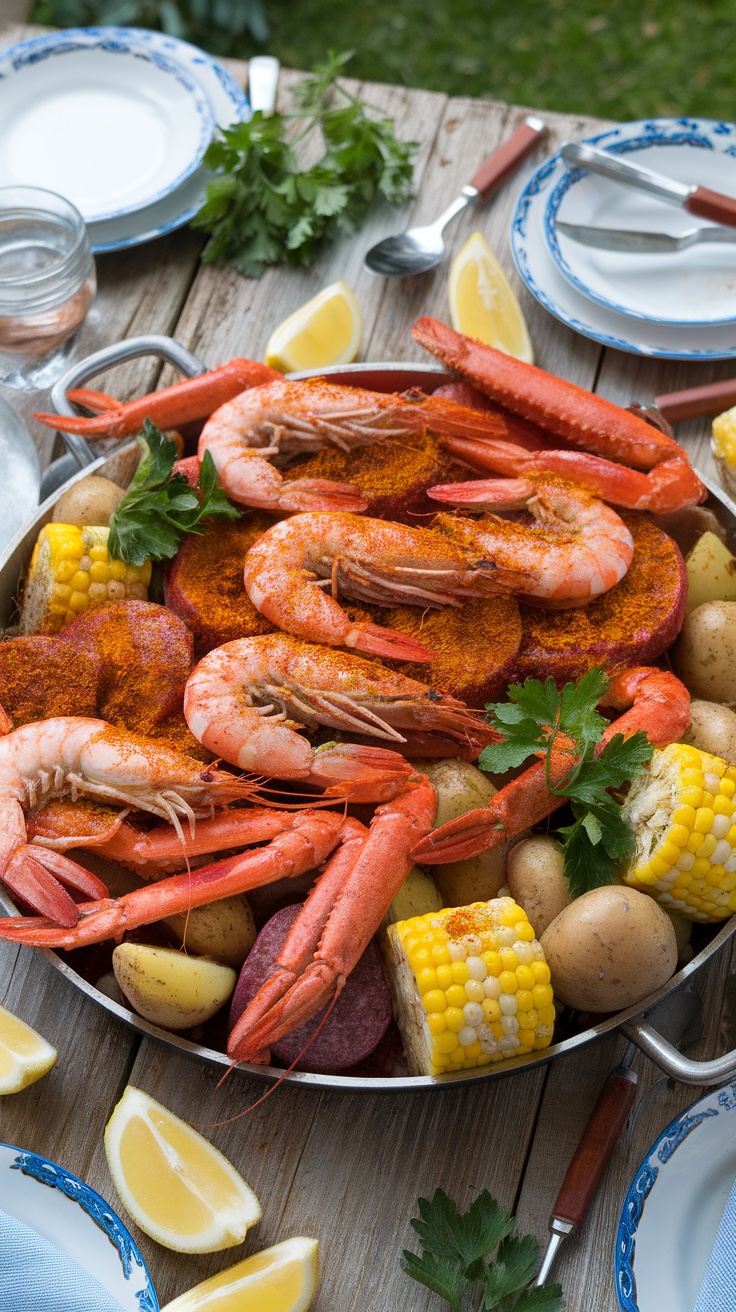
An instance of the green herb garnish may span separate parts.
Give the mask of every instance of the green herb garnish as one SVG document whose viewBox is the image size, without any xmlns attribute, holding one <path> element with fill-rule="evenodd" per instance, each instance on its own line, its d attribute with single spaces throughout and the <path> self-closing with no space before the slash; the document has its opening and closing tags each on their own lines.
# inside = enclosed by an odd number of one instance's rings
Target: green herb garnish
<svg viewBox="0 0 736 1312">
<path fill-rule="evenodd" d="M 159 561 L 174 557 L 185 534 L 204 534 L 203 520 L 214 516 L 235 519 L 241 514 L 227 499 L 223 491 L 210 453 L 206 452 L 201 462 L 197 489 L 192 489 L 183 474 L 171 472 L 178 455 L 176 444 L 161 432 L 150 420 L 145 419 L 142 434 L 137 439 L 144 455 L 129 488 L 111 520 L 108 547 L 110 556 L 140 567 L 148 559 Z"/>
<path fill-rule="evenodd" d="M 412 159 L 417 143 L 398 140 L 391 119 L 370 117 L 365 106 L 337 80 L 352 52 L 339 55 L 333 54 L 294 90 L 300 111 L 289 115 L 255 113 L 249 122 L 234 124 L 209 146 L 204 163 L 219 174 L 208 186 L 206 202 L 192 224 L 212 234 L 202 256 L 206 262 L 229 262 L 247 276 L 259 277 L 266 267 L 283 261 L 296 266 L 312 264 L 322 246 L 339 235 L 350 234 L 360 225 L 377 193 L 398 206 L 411 197 Z M 300 168 L 298 154 L 307 137 L 319 130 L 325 150 L 320 159 L 308 168 Z"/>
<path fill-rule="evenodd" d="M 565 1304 L 559 1284 L 532 1289 L 527 1288 L 537 1266 L 539 1253 L 537 1241 L 530 1235 L 520 1237 L 512 1235 L 514 1220 L 484 1189 L 465 1213 L 459 1213 L 455 1203 L 441 1189 L 437 1189 L 431 1201 L 418 1199 L 420 1218 L 412 1218 L 411 1223 L 422 1243 L 422 1256 L 403 1250 L 402 1267 L 409 1276 L 438 1294 L 457 1312 L 461 1312 L 463 1294 L 470 1289 L 481 1289 L 483 1312 L 563 1312 Z"/>
<path fill-rule="evenodd" d="M 625 740 L 621 734 L 614 735 L 599 754 L 595 749 L 609 723 L 596 710 L 607 690 L 608 678 L 601 669 L 592 669 L 576 683 L 567 683 L 559 693 L 552 677 L 543 682 L 533 679 L 508 687 L 509 702 L 487 705 L 488 720 L 503 736 L 504 741 L 484 748 L 477 764 L 490 773 L 502 773 L 534 756 L 545 756 L 549 791 L 569 801 L 575 823 L 557 830 L 565 846 L 565 873 L 572 897 L 611 882 L 622 863 L 634 853 L 634 835 L 610 789 L 616 789 L 632 779 L 651 759 L 653 750 L 644 732 L 638 732 Z M 569 753 L 570 769 L 565 778 L 553 787 L 550 772 L 552 751 Z"/>
</svg>

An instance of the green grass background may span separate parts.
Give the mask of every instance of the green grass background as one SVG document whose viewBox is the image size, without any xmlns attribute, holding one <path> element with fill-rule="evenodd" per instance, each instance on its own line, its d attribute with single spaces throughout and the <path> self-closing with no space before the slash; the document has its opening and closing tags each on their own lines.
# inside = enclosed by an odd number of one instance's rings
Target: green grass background
<svg viewBox="0 0 736 1312">
<path fill-rule="evenodd" d="M 186 36 L 216 53 L 244 57 L 267 50 L 292 67 L 309 68 L 331 49 L 357 51 L 349 70 L 354 76 L 459 94 L 496 98 L 539 107 L 624 119 L 678 113 L 730 119 L 736 118 L 736 0 L 532 0 L 263 0 L 271 34 L 264 47 L 247 35 L 232 35 L 209 21 L 213 15 L 231 27 L 232 11 L 249 0 L 176 0 L 189 21 Z M 34 17 L 61 25 L 99 21 L 156 23 L 173 0 L 36 0 Z M 203 11 L 210 19 L 197 21 Z"/>
</svg>

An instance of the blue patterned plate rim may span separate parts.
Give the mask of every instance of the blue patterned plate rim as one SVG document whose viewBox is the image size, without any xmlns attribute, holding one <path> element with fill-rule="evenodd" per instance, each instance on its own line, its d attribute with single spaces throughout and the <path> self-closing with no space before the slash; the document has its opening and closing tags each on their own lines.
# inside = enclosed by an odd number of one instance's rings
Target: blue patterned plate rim
<svg viewBox="0 0 736 1312">
<path fill-rule="evenodd" d="M 125 1278 L 129 1280 L 134 1273 L 134 1265 L 141 1269 L 137 1279 L 145 1279 L 145 1286 L 134 1293 L 140 1312 L 159 1312 L 159 1302 L 144 1259 L 135 1241 L 127 1228 L 104 1198 L 73 1173 L 42 1155 L 24 1150 L 14 1145 L 0 1142 L 0 1150 L 5 1149 L 17 1156 L 8 1169 L 18 1170 L 50 1188 L 55 1188 L 82 1208 L 107 1236 L 117 1252 Z"/>
<path fill-rule="evenodd" d="M 636 1233 L 646 1201 L 658 1177 L 658 1167 L 651 1164 L 651 1159 L 656 1156 L 662 1164 L 668 1162 L 677 1149 L 702 1122 L 736 1106 L 736 1083 L 712 1090 L 672 1119 L 646 1152 L 634 1176 L 623 1203 L 618 1226 L 614 1255 L 614 1278 L 620 1312 L 640 1312 L 637 1300 L 634 1266 Z"/>
<path fill-rule="evenodd" d="M 736 356 L 736 339 L 715 348 L 697 350 L 652 346 L 612 332 L 608 332 L 566 310 L 540 285 L 530 270 L 527 247 L 530 237 L 530 222 L 535 216 L 533 207 L 543 188 L 550 180 L 555 171 L 566 167 L 558 154 L 547 159 L 534 173 L 519 195 L 510 225 L 510 242 L 513 259 L 520 277 L 529 291 L 543 307 L 563 324 L 584 336 L 601 344 L 632 354 L 652 358 L 688 361 L 712 361 L 730 359 Z M 589 144 L 604 144 L 611 130 L 607 130 L 598 136 L 587 138 Z M 548 254 L 541 223 L 539 240 Z M 621 333 L 626 330 L 626 322 L 622 320 Z M 690 119 L 682 119 L 683 124 L 690 123 Z M 580 313 L 586 308 L 583 304 Z"/>
<path fill-rule="evenodd" d="M 122 237 L 111 237 L 99 232 L 94 222 L 88 225 L 91 247 L 96 255 L 131 248 L 166 235 L 182 227 L 194 217 L 202 205 L 204 188 L 212 175 L 201 167 L 182 189 L 175 213 L 162 217 L 162 211 L 173 204 L 173 196 L 157 205 L 158 214 L 149 212 L 147 208 L 137 212 L 144 225 L 147 213 L 150 221 L 143 229 Z M 115 27 L 88 31 L 111 31 L 118 34 L 133 36 L 144 44 L 175 58 L 189 67 L 195 77 L 202 71 L 215 78 L 222 94 L 230 103 L 233 111 L 229 121 L 247 121 L 250 111 L 248 98 L 226 69 L 211 56 L 192 44 L 160 32 L 144 29 Z M 215 105 L 215 120 L 220 121 Z M 210 94 L 205 86 L 205 94 Z"/>
<path fill-rule="evenodd" d="M 193 100 L 199 123 L 199 133 L 196 146 L 188 163 L 175 179 L 146 199 L 144 206 L 138 202 L 95 217 L 91 222 L 103 222 L 118 219 L 154 204 L 178 190 L 198 168 L 213 135 L 215 120 L 210 101 L 198 80 L 171 54 L 164 54 L 154 48 L 152 43 L 140 41 L 138 29 L 91 27 L 67 29 L 19 43 L 0 52 L 0 80 L 23 68 L 47 58 L 80 50 L 102 50 L 107 53 L 128 55 L 146 60 L 177 79 Z"/>
<path fill-rule="evenodd" d="M 707 120 L 688 120 L 689 128 L 683 128 L 683 120 L 672 119 L 634 121 L 619 125 L 603 137 L 587 138 L 612 154 L 624 155 L 654 146 L 688 145 L 698 149 L 713 150 L 723 144 L 725 149 L 720 152 L 736 156 L 736 124 Z M 557 216 L 562 202 L 573 186 L 589 175 L 587 169 L 565 167 L 565 171 L 549 197 L 544 215 L 544 233 L 550 255 L 561 272 L 573 286 L 589 299 L 615 312 L 653 324 L 685 328 L 730 326 L 736 322 L 734 315 L 724 319 L 680 320 L 649 315 L 604 296 L 592 288 L 575 273 L 560 248 L 556 225 Z"/>
</svg>

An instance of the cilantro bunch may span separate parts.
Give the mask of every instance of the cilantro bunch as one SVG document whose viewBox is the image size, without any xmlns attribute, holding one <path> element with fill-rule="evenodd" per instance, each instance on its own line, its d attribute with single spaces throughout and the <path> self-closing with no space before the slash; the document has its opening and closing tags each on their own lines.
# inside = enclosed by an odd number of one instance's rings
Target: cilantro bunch
<svg viewBox="0 0 736 1312">
<path fill-rule="evenodd" d="M 461 1312 L 463 1294 L 468 1290 L 482 1291 L 482 1312 L 563 1312 L 565 1304 L 559 1285 L 527 1289 L 537 1267 L 539 1253 L 537 1241 L 530 1235 L 520 1237 L 511 1235 L 515 1220 L 484 1189 L 466 1213 L 459 1213 L 455 1204 L 441 1189 L 437 1189 L 431 1201 L 420 1198 L 418 1204 L 421 1219 L 412 1218 L 411 1223 L 422 1243 L 422 1256 L 403 1250 L 402 1267 L 407 1274 L 439 1295 L 457 1312 Z"/>
<path fill-rule="evenodd" d="M 108 546 L 110 556 L 139 567 L 148 559 L 159 561 L 174 557 L 185 534 L 204 534 L 203 519 L 214 516 L 235 519 L 241 514 L 227 499 L 223 491 L 210 453 L 206 452 L 200 466 L 198 486 L 193 490 L 184 475 L 172 471 L 179 454 L 175 443 L 161 432 L 150 420 L 145 419 L 142 434 L 137 439 L 144 455 L 126 494 L 111 519 Z"/>
<path fill-rule="evenodd" d="M 351 53 L 332 55 L 294 90 L 299 111 L 290 115 L 256 112 L 248 123 L 235 123 L 208 147 L 204 163 L 219 174 L 208 186 L 205 203 L 192 225 L 212 234 L 202 256 L 206 262 L 229 262 L 247 276 L 259 277 L 267 266 L 282 262 L 297 265 L 311 265 L 323 245 L 340 235 L 352 233 L 360 225 L 377 193 L 398 206 L 410 199 L 415 143 L 397 140 L 392 120 L 370 117 L 364 105 L 337 80 Z M 308 137 L 320 133 L 325 153 L 310 167 L 300 168 L 299 155 Z"/>
<path fill-rule="evenodd" d="M 527 679 L 523 685 L 511 685 L 508 690 L 509 702 L 487 705 L 488 720 L 503 736 L 503 742 L 486 747 L 479 757 L 478 766 L 492 773 L 502 773 L 536 755 L 545 757 L 548 791 L 569 802 L 574 822 L 557 831 L 565 846 L 565 874 L 573 898 L 593 888 L 611 883 L 618 868 L 634 851 L 634 835 L 609 789 L 617 789 L 636 775 L 651 759 L 653 750 L 643 731 L 626 738 L 616 733 L 599 753 L 596 749 L 608 724 L 596 709 L 608 689 L 608 678 L 601 669 L 592 669 L 576 683 L 567 683 L 559 693 L 553 680 Z M 550 773 L 551 755 L 553 750 L 569 752 L 570 772 L 554 787 Z"/>
</svg>

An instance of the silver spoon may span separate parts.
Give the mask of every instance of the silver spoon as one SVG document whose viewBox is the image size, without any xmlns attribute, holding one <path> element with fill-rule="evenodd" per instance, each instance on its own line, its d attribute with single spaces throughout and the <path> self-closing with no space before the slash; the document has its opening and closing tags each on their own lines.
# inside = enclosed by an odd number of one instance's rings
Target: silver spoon
<svg viewBox="0 0 736 1312">
<path fill-rule="evenodd" d="M 528 116 L 507 141 L 489 156 L 461 193 L 434 223 L 415 227 L 404 233 L 386 238 L 370 248 L 364 258 L 364 265 L 370 272 L 386 277 L 402 277 L 426 272 L 440 264 L 444 254 L 443 230 L 447 223 L 471 202 L 484 199 L 509 176 L 539 141 L 546 128 L 544 121 L 535 116 Z"/>
</svg>

